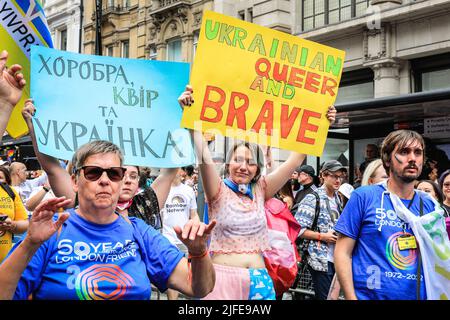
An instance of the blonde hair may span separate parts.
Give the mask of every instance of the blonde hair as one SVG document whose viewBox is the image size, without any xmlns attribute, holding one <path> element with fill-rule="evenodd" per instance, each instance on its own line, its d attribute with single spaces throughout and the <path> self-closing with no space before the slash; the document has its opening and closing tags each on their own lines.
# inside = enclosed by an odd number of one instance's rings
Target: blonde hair
<svg viewBox="0 0 450 320">
<path fill-rule="evenodd" d="M 361 186 L 365 186 L 370 185 L 369 180 L 369 179 L 374 177 L 375 173 L 383 164 L 381 159 L 377 159 L 372 161 L 371 161 L 367 167 L 366 168 L 363 175 L 361 183 Z"/>
</svg>

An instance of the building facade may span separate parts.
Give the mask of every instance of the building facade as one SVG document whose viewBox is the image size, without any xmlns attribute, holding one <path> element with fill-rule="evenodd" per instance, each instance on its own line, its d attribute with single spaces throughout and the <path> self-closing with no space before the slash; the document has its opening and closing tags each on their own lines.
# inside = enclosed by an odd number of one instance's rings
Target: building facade
<svg viewBox="0 0 450 320">
<path fill-rule="evenodd" d="M 53 42 L 54 48 L 67 51 L 76 52 L 81 52 L 81 44 L 80 37 L 82 36 L 81 29 L 82 12 L 83 10 L 81 0 L 46 0 L 44 3 L 44 9 L 51 34 Z"/>
<path fill-rule="evenodd" d="M 102 55 L 128 58 L 149 59 L 172 61 L 192 62 L 201 22 L 202 13 L 204 9 L 213 10 L 213 0 L 112 0 L 102 1 L 101 18 L 96 7 L 99 1 L 85 0 L 84 53 L 95 54 L 96 30 L 100 29 Z M 102 28 L 96 28 L 96 22 L 102 20 L 98 24 Z"/>
</svg>

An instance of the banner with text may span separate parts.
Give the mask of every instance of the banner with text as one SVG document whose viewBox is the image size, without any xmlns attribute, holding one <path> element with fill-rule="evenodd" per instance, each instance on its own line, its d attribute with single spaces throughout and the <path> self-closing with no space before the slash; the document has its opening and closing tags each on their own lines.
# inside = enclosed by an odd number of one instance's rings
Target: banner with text
<svg viewBox="0 0 450 320">
<path fill-rule="evenodd" d="M 6 129 L 9 135 L 14 138 L 22 136 L 28 133 L 28 128 L 22 116 L 21 111 L 25 100 L 29 98 L 30 68 L 30 51 L 32 45 L 36 45 L 49 47 L 53 47 L 52 41 L 43 9 L 40 1 L 36 0 L 0 0 L 0 51 L 5 50 L 9 52 L 8 65 L 18 64 L 22 66 L 22 72 L 27 83 L 21 99 L 18 104 L 13 110 Z"/>
<path fill-rule="evenodd" d="M 71 159 L 74 152 L 81 145 L 93 140 L 108 140 L 118 145 L 124 151 L 125 164 L 155 167 L 178 167 L 192 164 L 195 160 L 189 132 L 179 126 L 182 114 L 177 98 L 188 82 L 189 74 L 189 64 L 185 63 L 127 59 L 78 54 L 33 46 L 31 53 L 31 94 L 37 110 L 33 120 L 39 150 L 43 153 L 62 159 Z"/>
<path fill-rule="evenodd" d="M 344 61 L 345 52 L 281 32 L 209 11 L 205 11 L 203 18 L 195 60 L 190 81 L 194 90 L 194 104 L 183 112 L 182 126 L 198 130 L 219 133 L 226 136 L 270 146 L 318 156 L 322 154 L 329 126 L 326 114 L 328 107 L 333 104 L 336 98 Z"/>
</svg>

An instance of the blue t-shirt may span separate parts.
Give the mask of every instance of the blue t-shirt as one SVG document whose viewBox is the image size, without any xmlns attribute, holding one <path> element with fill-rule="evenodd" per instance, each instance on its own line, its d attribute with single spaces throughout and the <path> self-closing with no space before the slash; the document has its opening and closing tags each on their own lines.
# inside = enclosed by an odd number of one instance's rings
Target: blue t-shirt
<svg viewBox="0 0 450 320">
<path fill-rule="evenodd" d="M 55 234 L 40 247 L 21 276 L 13 299 L 27 299 L 31 293 L 34 299 L 78 299 L 82 300 L 101 299 L 123 299 L 146 300 L 150 299 L 151 293 L 151 283 L 155 284 L 161 291 L 166 291 L 168 279 L 176 266 L 184 255 L 162 235 L 139 219 L 129 217 L 131 224 L 121 217 L 109 224 L 102 225 L 89 222 L 81 217 L 71 208 L 69 219 L 65 222 L 60 235 Z"/>
<path fill-rule="evenodd" d="M 334 229 L 346 236 L 356 240 L 352 258 L 353 281 L 357 299 L 382 300 L 392 299 L 397 300 L 416 300 L 416 285 L 418 258 L 416 249 L 399 250 L 397 238 L 403 234 L 404 221 L 397 217 L 388 193 L 383 193 L 386 189 L 381 185 L 375 185 L 357 188 L 353 193 Z M 426 195 L 420 195 L 416 192 L 409 210 L 419 217 L 420 205 L 420 197 L 423 201 L 423 215 L 434 211 L 433 201 Z M 421 300 L 426 298 L 425 282 L 423 280 L 423 273 L 421 269 Z M 413 235 L 410 225 L 406 223 L 404 231 L 408 234 Z M 403 204 L 408 207 L 411 201 L 402 199 Z M 383 196 L 383 204 L 380 202 Z"/>
</svg>

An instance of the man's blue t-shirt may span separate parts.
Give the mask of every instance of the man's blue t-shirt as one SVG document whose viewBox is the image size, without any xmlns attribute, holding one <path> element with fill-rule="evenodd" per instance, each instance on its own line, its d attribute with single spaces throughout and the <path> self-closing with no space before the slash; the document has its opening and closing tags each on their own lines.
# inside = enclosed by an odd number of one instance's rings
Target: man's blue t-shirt
<svg viewBox="0 0 450 320">
<path fill-rule="evenodd" d="M 55 234 L 40 247 L 21 276 L 13 299 L 27 299 L 31 293 L 34 299 L 78 299 L 82 300 L 101 299 L 123 299 L 146 300 L 150 299 L 151 293 L 151 282 L 162 291 L 167 289 L 167 281 L 183 254 L 162 235 L 150 226 L 146 225 L 142 220 L 130 218 L 131 224 L 121 217 L 109 224 L 102 225 L 89 222 L 78 215 L 72 208 L 69 219 L 65 222 L 60 235 Z"/>
<path fill-rule="evenodd" d="M 352 258 L 353 281 L 357 299 L 384 300 L 390 299 L 397 300 L 411 300 L 416 299 L 416 285 L 418 258 L 416 249 L 399 250 L 397 238 L 403 234 L 404 222 L 397 215 L 394 209 L 388 193 L 383 193 L 386 189 L 381 185 L 375 185 L 357 188 L 353 193 L 334 229 L 346 236 L 356 240 Z M 409 211 L 419 216 L 421 197 L 423 202 L 423 215 L 434 211 L 434 202 L 424 194 L 418 195 L 417 190 Z M 425 283 L 423 279 L 423 273 L 421 269 L 421 299 L 426 299 Z M 405 227 L 405 234 L 413 234 L 410 226 L 406 222 Z M 403 204 L 408 207 L 411 201 L 402 199 Z"/>
</svg>

